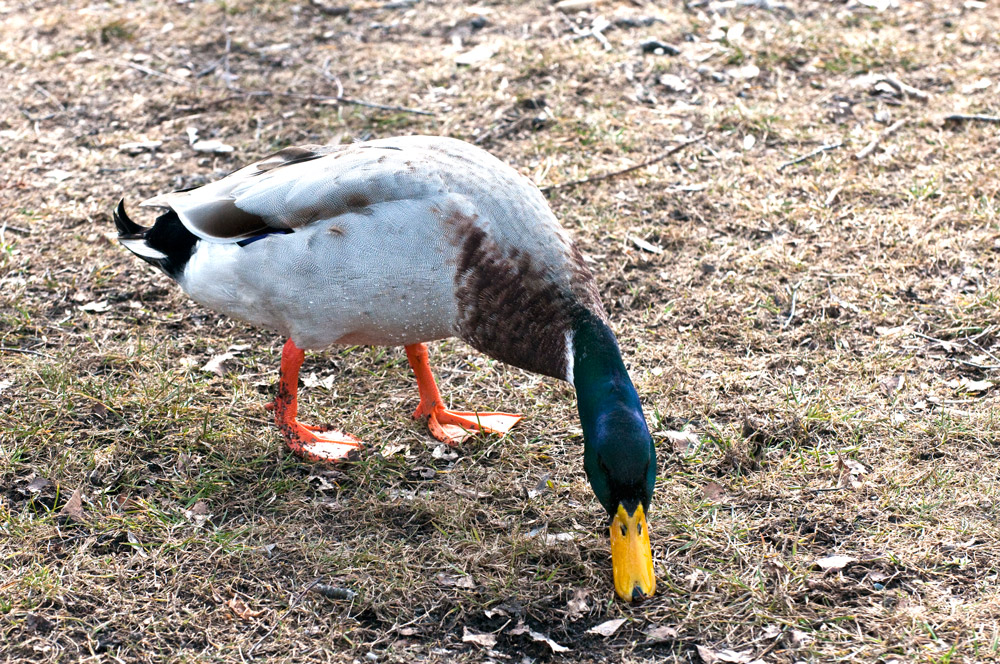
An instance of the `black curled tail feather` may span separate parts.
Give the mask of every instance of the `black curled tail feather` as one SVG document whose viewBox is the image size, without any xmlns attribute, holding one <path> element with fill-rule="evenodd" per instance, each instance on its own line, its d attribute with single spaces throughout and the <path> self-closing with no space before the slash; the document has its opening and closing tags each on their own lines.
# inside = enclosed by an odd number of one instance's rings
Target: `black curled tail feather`
<svg viewBox="0 0 1000 664">
<path fill-rule="evenodd" d="M 124 207 L 124 198 L 122 198 L 113 212 L 113 219 L 119 234 L 119 238 L 130 237 L 135 238 L 146 232 L 148 229 L 133 222 L 128 216 Z"/>
<path fill-rule="evenodd" d="M 175 279 L 181 275 L 193 252 L 197 239 L 184 225 L 176 213 L 171 208 L 159 216 L 153 226 L 148 228 L 135 223 L 128 217 L 124 207 L 124 198 L 113 211 L 113 219 L 119 234 L 118 239 L 125 247 L 147 262 L 161 269 L 169 276 Z"/>
</svg>

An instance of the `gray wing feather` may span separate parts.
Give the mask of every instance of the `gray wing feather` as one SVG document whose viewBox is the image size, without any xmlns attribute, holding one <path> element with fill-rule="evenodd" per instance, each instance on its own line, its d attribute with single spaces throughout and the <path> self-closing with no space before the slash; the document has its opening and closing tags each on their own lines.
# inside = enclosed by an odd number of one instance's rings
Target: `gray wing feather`
<svg viewBox="0 0 1000 664">
<path fill-rule="evenodd" d="M 191 232 L 208 242 L 231 243 L 276 230 L 293 230 L 323 219 L 330 219 L 349 212 L 371 214 L 371 207 L 391 201 L 425 199 L 446 190 L 439 167 L 431 167 L 440 161 L 440 155 L 431 155 L 419 146 L 398 147 L 411 142 L 404 138 L 342 146 L 303 146 L 282 150 L 215 182 L 193 190 L 164 194 L 142 202 L 143 206 L 172 208 Z"/>
</svg>

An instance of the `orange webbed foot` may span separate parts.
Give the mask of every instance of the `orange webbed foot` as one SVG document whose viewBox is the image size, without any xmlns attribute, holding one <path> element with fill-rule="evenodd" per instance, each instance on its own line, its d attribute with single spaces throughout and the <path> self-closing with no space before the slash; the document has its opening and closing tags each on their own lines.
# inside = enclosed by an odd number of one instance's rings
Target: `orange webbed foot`
<svg viewBox="0 0 1000 664">
<path fill-rule="evenodd" d="M 429 409 L 419 406 L 413 415 L 416 420 L 426 416 L 428 425 L 432 435 L 438 440 L 453 446 L 457 445 L 478 432 L 493 433 L 501 436 L 507 433 L 523 416 L 516 414 L 489 412 L 473 412 L 449 411 L 439 404 Z"/>
<path fill-rule="evenodd" d="M 296 421 L 291 421 L 278 424 L 289 449 L 297 456 L 312 463 L 333 463 L 349 459 L 357 454 L 364 445 L 361 440 L 352 435 L 338 431 L 328 430 L 319 427 L 303 424 Z"/>
<path fill-rule="evenodd" d="M 522 417 L 522 415 L 492 412 L 468 412 L 450 411 L 444 408 L 429 365 L 426 347 L 422 343 L 406 346 L 407 357 L 416 377 L 421 401 L 413 415 L 416 420 L 427 416 L 429 429 L 436 439 L 454 446 L 480 431 L 502 435 L 511 429 Z"/>
<path fill-rule="evenodd" d="M 265 408 L 273 412 L 276 424 L 282 434 L 289 449 L 299 457 L 313 463 L 333 463 L 345 460 L 356 454 L 363 446 L 362 441 L 352 435 L 322 427 L 304 424 L 297 421 L 297 380 L 305 354 L 289 339 L 283 348 L 278 393 L 274 401 L 265 404 Z"/>
</svg>

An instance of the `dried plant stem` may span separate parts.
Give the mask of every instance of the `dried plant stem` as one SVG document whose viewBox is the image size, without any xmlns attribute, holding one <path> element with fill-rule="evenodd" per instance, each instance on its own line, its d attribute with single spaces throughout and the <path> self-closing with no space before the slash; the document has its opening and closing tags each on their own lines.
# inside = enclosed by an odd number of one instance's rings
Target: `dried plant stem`
<svg viewBox="0 0 1000 664">
<path fill-rule="evenodd" d="M 553 190 L 569 188 L 581 185 L 610 179 L 657 163 L 683 150 L 689 146 L 702 140 L 708 135 L 704 133 L 671 148 L 657 156 L 636 165 L 621 170 L 568 182 L 542 187 L 541 191 L 546 193 Z"/>
<path fill-rule="evenodd" d="M 1000 123 L 1000 116 L 980 114 L 951 114 L 944 118 L 944 122 L 977 122 Z"/>
<path fill-rule="evenodd" d="M 878 134 L 861 150 L 855 154 L 855 159 L 860 160 L 869 156 L 884 139 L 894 133 L 909 121 L 905 119 L 901 119 L 891 125 Z"/>
<path fill-rule="evenodd" d="M 823 153 L 824 152 L 836 149 L 843 146 L 843 141 L 838 141 L 834 143 L 822 145 L 814 150 L 784 163 L 778 166 L 777 170 L 781 171 L 788 167 L 805 161 Z"/>
</svg>

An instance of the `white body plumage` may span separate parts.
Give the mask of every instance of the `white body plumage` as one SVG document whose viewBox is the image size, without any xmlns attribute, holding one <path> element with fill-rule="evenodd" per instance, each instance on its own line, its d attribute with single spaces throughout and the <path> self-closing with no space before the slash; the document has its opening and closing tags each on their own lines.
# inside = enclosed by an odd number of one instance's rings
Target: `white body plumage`
<svg viewBox="0 0 1000 664">
<path fill-rule="evenodd" d="M 439 137 L 411 136 L 340 146 L 289 148 L 198 189 L 160 195 L 141 204 L 173 211 L 188 239 L 184 255 L 165 268 L 194 300 L 210 308 L 290 337 L 299 348 L 318 349 L 334 343 L 408 345 L 457 335 L 496 358 L 559 378 L 567 378 L 568 331 L 584 310 L 605 318 L 591 274 L 535 184 L 486 152 L 465 142 Z M 130 220 L 122 225 L 122 243 L 154 264 L 167 252 L 156 227 L 140 234 L 129 228 Z"/>
</svg>

